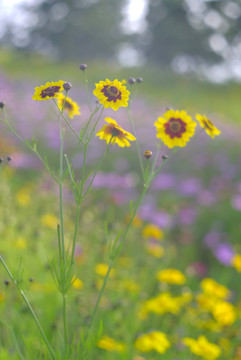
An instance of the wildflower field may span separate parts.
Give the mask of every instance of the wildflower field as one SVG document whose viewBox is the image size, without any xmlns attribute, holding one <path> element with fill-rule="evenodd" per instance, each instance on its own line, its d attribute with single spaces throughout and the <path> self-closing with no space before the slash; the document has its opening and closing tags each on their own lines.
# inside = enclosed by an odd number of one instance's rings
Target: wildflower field
<svg viewBox="0 0 241 360">
<path fill-rule="evenodd" d="M 140 73 L 133 77 L 130 70 L 128 76 L 99 73 L 92 82 L 91 66 L 83 64 L 73 69 L 70 78 L 64 78 L 60 71 L 42 82 L 34 72 L 27 78 L 0 70 L 0 274 L 0 360 L 90 360 L 129 360 L 180 359 L 241 360 L 241 212 L 241 171 L 239 110 L 232 105 L 239 102 L 234 84 L 233 100 L 210 85 L 208 97 L 189 96 L 190 90 L 176 80 L 172 99 L 158 97 L 158 91 L 149 91 L 154 74 L 147 79 Z M 163 84 L 159 86 L 170 90 L 171 84 Z M 200 83 L 200 88 L 208 88 L 207 84 Z"/>
</svg>

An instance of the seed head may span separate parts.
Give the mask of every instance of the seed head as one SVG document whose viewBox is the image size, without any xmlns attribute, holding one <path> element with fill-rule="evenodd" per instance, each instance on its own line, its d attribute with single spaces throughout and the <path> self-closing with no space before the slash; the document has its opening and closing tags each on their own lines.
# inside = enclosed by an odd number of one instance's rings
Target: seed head
<svg viewBox="0 0 241 360">
<path fill-rule="evenodd" d="M 0 102 L 0 108 L 3 109 L 5 105 L 5 103 L 4 102 Z"/>
<path fill-rule="evenodd" d="M 87 65 L 85 64 L 80 64 L 80 70 L 84 71 L 87 67 Z"/>
<path fill-rule="evenodd" d="M 63 87 L 65 91 L 69 91 L 70 90 L 72 86 L 71 83 L 67 82 L 66 81 L 63 85 Z"/>
<path fill-rule="evenodd" d="M 129 78 L 128 81 L 129 84 L 132 85 L 136 82 L 136 79 L 134 78 Z"/>
<path fill-rule="evenodd" d="M 148 150 L 147 149 L 144 153 L 144 157 L 147 159 L 149 159 L 152 155 L 152 151 Z"/>
<path fill-rule="evenodd" d="M 137 78 L 136 79 L 137 84 L 138 83 L 142 83 L 143 82 L 143 78 L 139 77 Z"/>
</svg>

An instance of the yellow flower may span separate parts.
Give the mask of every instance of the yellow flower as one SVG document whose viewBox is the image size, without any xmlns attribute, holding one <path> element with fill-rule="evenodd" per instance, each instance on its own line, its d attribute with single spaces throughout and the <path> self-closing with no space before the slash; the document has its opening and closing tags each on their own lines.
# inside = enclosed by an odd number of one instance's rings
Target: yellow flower
<svg viewBox="0 0 241 360">
<path fill-rule="evenodd" d="M 228 326 L 234 323 L 236 319 L 237 315 L 235 309 L 235 307 L 230 303 L 223 301 L 218 301 L 214 307 L 213 308 L 212 312 L 213 316 L 218 323 L 219 324 L 223 326 Z"/>
<path fill-rule="evenodd" d="M 206 278 L 201 281 L 201 286 L 205 294 L 212 296 L 210 297 L 215 297 L 221 299 L 225 299 L 229 297 L 230 295 L 230 290 L 224 286 L 218 283 L 213 279 L 209 278 Z"/>
<path fill-rule="evenodd" d="M 235 254 L 231 261 L 231 262 L 235 269 L 239 272 L 241 272 L 241 255 L 239 254 Z"/>
<path fill-rule="evenodd" d="M 151 243 L 147 244 L 146 248 L 148 253 L 153 256 L 157 258 L 161 258 L 163 257 L 165 252 L 164 248 L 160 245 L 156 243 Z"/>
<path fill-rule="evenodd" d="M 81 114 L 79 110 L 80 109 L 79 105 L 70 98 L 65 96 L 65 95 L 61 93 L 58 97 L 57 99 L 58 105 L 60 109 L 64 108 L 68 113 L 69 118 L 73 119 L 72 118 L 76 115 L 80 115 Z"/>
<path fill-rule="evenodd" d="M 43 225 L 51 229 L 56 229 L 57 227 L 57 225 L 59 221 L 57 217 L 53 214 L 52 213 L 48 213 L 46 214 L 41 217 L 41 221 L 42 225 Z"/>
<path fill-rule="evenodd" d="M 140 315 L 145 317 L 149 312 L 155 313 L 160 315 L 166 313 L 170 313 L 177 314 L 180 310 L 181 306 L 184 304 L 184 300 L 180 297 L 172 297 L 172 296 L 169 292 L 165 292 L 144 302 Z"/>
<path fill-rule="evenodd" d="M 83 287 L 83 283 L 80 279 L 75 276 L 73 276 L 72 281 L 72 287 L 78 290 L 82 289 Z"/>
<path fill-rule="evenodd" d="M 95 272 L 99 275 L 103 277 L 105 277 L 108 271 L 109 266 L 106 264 L 100 263 L 95 266 Z M 114 269 L 111 269 L 110 273 L 110 277 L 113 277 L 115 273 Z"/>
<path fill-rule="evenodd" d="M 116 111 L 117 110 L 121 107 L 127 107 L 128 105 L 129 95 L 130 93 L 123 84 L 124 84 L 124 81 L 121 82 L 116 79 L 113 81 L 108 80 L 110 79 L 106 79 L 106 81 L 99 81 L 101 82 L 95 84 L 96 88 L 93 93 L 98 99 L 101 104 L 106 108 L 111 108 Z"/>
<path fill-rule="evenodd" d="M 157 240 L 161 240 L 163 237 L 163 233 L 161 229 L 157 226 L 153 224 L 148 224 L 143 228 L 142 235 L 145 238 L 153 238 Z"/>
<path fill-rule="evenodd" d="M 105 121 L 111 125 L 104 125 L 103 128 L 95 135 L 100 137 L 100 139 L 105 140 L 107 144 L 111 143 L 113 146 L 116 142 L 118 146 L 123 147 L 129 147 L 131 143 L 127 140 L 133 141 L 137 139 L 130 133 L 124 130 L 118 125 L 116 121 L 108 117 L 109 118 L 105 118 Z"/>
<path fill-rule="evenodd" d="M 125 348 L 124 344 L 117 342 L 113 339 L 105 335 L 106 336 L 102 336 L 102 337 L 99 341 L 98 339 L 97 345 L 99 348 L 112 352 L 122 352 L 126 349 Z"/>
<path fill-rule="evenodd" d="M 63 87 L 64 81 L 60 80 L 57 82 L 48 82 L 44 85 L 35 88 L 35 92 L 32 98 L 35 100 L 40 101 L 46 100 L 58 97 L 60 92 L 63 91 Z"/>
<path fill-rule="evenodd" d="M 157 121 L 153 124 L 156 126 L 157 132 L 156 137 L 162 139 L 165 145 L 171 148 L 176 147 L 174 146 L 184 147 L 189 140 L 194 135 L 196 124 L 188 114 L 184 111 L 173 110 L 169 110 L 163 114 L 163 117 L 159 117 Z"/>
<path fill-rule="evenodd" d="M 24 187 L 18 191 L 16 195 L 17 201 L 18 202 L 20 206 L 25 207 L 29 206 L 31 202 L 30 191 L 31 190 L 27 187 Z"/>
<path fill-rule="evenodd" d="M 20 249 L 25 249 L 27 245 L 26 240 L 24 238 L 20 237 L 19 238 L 15 240 L 13 244 L 15 248 Z"/>
<path fill-rule="evenodd" d="M 200 337 L 196 340 L 188 337 L 183 339 L 183 343 L 187 346 L 188 346 L 190 350 L 193 354 L 198 355 L 202 357 L 207 360 L 214 360 L 220 356 L 221 352 L 220 347 L 215 344 L 208 342 L 208 341 L 205 336 L 198 336 Z"/>
<path fill-rule="evenodd" d="M 0 293 L 0 302 L 3 302 L 4 301 L 4 297 L 3 293 Z"/>
<path fill-rule="evenodd" d="M 213 124 L 211 120 L 209 119 L 204 115 L 197 114 L 196 117 L 201 127 L 205 129 L 205 131 L 209 136 L 213 138 L 221 133 Z"/>
<path fill-rule="evenodd" d="M 171 268 L 169 269 L 162 270 L 158 272 L 157 277 L 160 282 L 164 282 L 166 283 L 180 285 L 184 284 L 186 280 L 185 275 L 178 270 L 176 269 Z"/>
<path fill-rule="evenodd" d="M 136 339 L 135 344 L 136 349 L 142 352 L 149 352 L 153 350 L 154 350 L 161 354 L 166 352 L 169 347 L 170 347 L 170 343 L 165 334 L 159 331 L 151 331 L 150 333 L 144 334 L 140 336 Z"/>
</svg>

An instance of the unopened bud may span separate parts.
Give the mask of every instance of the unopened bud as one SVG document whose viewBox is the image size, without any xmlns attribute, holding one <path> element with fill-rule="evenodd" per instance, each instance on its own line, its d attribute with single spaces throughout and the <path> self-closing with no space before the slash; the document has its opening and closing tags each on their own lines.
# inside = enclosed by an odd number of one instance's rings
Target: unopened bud
<svg viewBox="0 0 241 360">
<path fill-rule="evenodd" d="M 4 283 L 7 287 L 9 284 L 9 280 L 4 280 Z"/>
<path fill-rule="evenodd" d="M 128 81 L 129 84 L 132 85 L 136 82 L 135 78 L 129 78 Z"/>
<path fill-rule="evenodd" d="M 80 64 L 80 70 L 84 71 L 87 67 L 87 65 L 85 64 Z"/>
<path fill-rule="evenodd" d="M 70 90 L 72 86 L 69 82 L 65 82 L 63 85 L 63 87 L 65 91 L 69 91 Z"/>
<path fill-rule="evenodd" d="M 5 105 L 5 103 L 4 102 L 0 102 L 0 108 L 3 109 Z"/>
<path fill-rule="evenodd" d="M 29 279 L 29 282 L 34 282 L 34 280 L 31 276 Z"/>
<path fill-rule="evenodd" d="M 168 156 L 166 155 L 162 155 L 162 159 L 165 160 L 169 159 L 168 158 Z"/>
<path fill-rule="evenodd" d="M 137 84 L 138 83 L 142 83 L 143 82 L 143 78 L 139 77 L 137 78 L 136 79 Z"/>
<path fill-rule="evenodd" d="M 147 159 L 149 159 L 152 155 L 152 151 L 148 150 L 147 149 L 144 153 L 144 157 Z"/>
<path fill-rule="evenodd" d="M 12 159 L 12 157 L 10 156 L 9 157 L 8 155 L 7 160 L 9 163 Z"/>
</svg>

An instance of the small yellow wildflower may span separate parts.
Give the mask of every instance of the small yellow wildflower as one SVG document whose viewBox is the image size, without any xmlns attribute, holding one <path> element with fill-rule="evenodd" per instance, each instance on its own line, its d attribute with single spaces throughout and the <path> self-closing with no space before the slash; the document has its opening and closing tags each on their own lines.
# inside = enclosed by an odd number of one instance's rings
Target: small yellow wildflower
<svg viewBox="0 0 241 360">
<path fill-rule="evenodd" d="M 140 336 L 136 339 L 135 344 L 136 349 L 142 352 L 149 352 L 153 350 L 161 354 L 165 353 L 170 346 L 170 343 L 166 336 L 167 335 L 162 332 L 158 331 L 151 331 L 151 332 L 144 334 Z"/>
<path fill-rule="evenodd" d="M 43 225 L 51 229 L 56 229 L 57 227 L 57 225 L 59 221 L 57 217 L 53 214 L 52 213 L 48 213 L 46 214 L 41 217 L 41 221 L 42 225 Z"/>
<path fill-rule="evenodd" d="M 3 293 L 0 293 L 0 302 L 3 302 L 4 301 L 4 297 Z"/>
<path fill-rule="evenodd" d="M 157 121 L 153 124 L 156 126 L 157 132 L 156 137 L 161 139 L 165 145 L 171 148 L 177 146 L 182 147 L 186 146 L 186 144 L 194 134 L 195 130 L 196 124 L 188 114 L 184 111 L 173 110 L 169 110 L 163 114 L 163 117 L 159 117 Z"/>
<path fill-rule="evenodd" d="M 221 352 L 221 351 L 218 345 L 208 342 L 208 341 L 205 336 L 198 336 L 200 337 L 196 340 L 188 337 L 183 339 L 183 343 L 187 346 L 188 346 L 191 352 L 196 355 L 200 356 L 206 360 L 214 360 L 220 356 Z"/>
<path fill-rule="evenodd" d="M 106 264 L 102 263 L 98 263 L 95 267 L 95 272 L 99 275 L 103 277 L 105 277 L 108 271 L 109 266 Z M 110 274 L 110 275 L 108 276 L 113 277 L 115 273 L 115 270 L 113 269 L 111 269 Z"/>
<path fill-rule="evenodd" d="M 201 281 L 201 288 L 203 289 L 204 293 L 208 294 L 213 297 L 216 297 L 220 299 L 225 299 L 229 297 L 230 295 L 230 290 L 226 287 L 216 282 L 214 279 L 210 278 L 206 278 Z"/>
<path fill-rule="evenodd" d="M 72 118 L 76 115 L 80 115 L 81 114 L 79 110 L 80 109 L 79 105 L 70 98 L 65 96 L 62 92 L 58 97 L 57 99 L 58 105 L 60 109 L 64 108 L 68 113 L 69 118 L 73 119 Z"/>
<path fill-rule="evenodd" d="M 105 121 L 110 125 L 104 125 L 102 129 L 96 133 L 96 136 L 99 136 L 101 140 L 105 140 L 107 144 L 111 143 L 113 146 L 116 142 L 116 144 L 121 147 L 129 147 L 131 143 L 127 140 L 134 141 L 137 139 L 131 134 L 120 127 L 114 119 L 107 117 L 109 118 L 105 118 Z"/>
<path fill-rule="evenodd" d="M 82 289 L 83 287 L 83 283 L 78 277 L 74 276 L 72 279 L 72 287 L 78 290 Z"/>
<path fill-rule="evenodd" d="M 186 278 L 184 274 L 180 271 L 176 269 L 172 268 L 168 269 L 162 270 L 158 272 L 157 277 L 160 282 L 163 282 L 171 284 L 181 285 L 185 283 L 186 282 Z"/>
<path fill-rule="evenodd" d="M 148 314 L 149 312 L 158 314 L 160 315 L 166 313 L 171 313 L 176 314 L 180 312 L 181 306 L 184 302 L 178 297 L 173 297 L 169 292 L 165 292 L 144 302 L 140 315 L 142 317 Z"/>
<path fill-rule="evenodd" d="M 125 348 L 124 344 L 117 342 L 113 339 L 105 335 L 100 339 L 98 340 L 97 345 L 99 348 L 112 352 L 122 352 L 126 349 Z"/>
<path fill-rule="evenodd" d="M 157 240 L 161 240 L 163 237 L 163 231 L 156 225 L 152 224 L 148 224 L 143 228 L 142 235 L 145 238 L 153 238 Z"/>
<path fill-rule="evenodd" d="M 156 243 L 148 243 L 146 247 L 147 252 L 151 255 L 157 258 L 162 258 L 164 256 L 165 252 L 164 248 L 160 245 Z"/>
<path fill-rule="evenodd" d="M 27 244 L 25 239 L 21 237 L 18 238 L 14 241 L 13 246 L 18 249 L 25 249 L 27 245 Z"/>
<path fill-rule="evenodd" d="M 32 98 L 35 100 L 40 101 L 47 100 L 51 99 L 56 98 L 59 96 L 60 92 L 64 90 L 63 87 L 64 81 L 60 80 L 57 82 L 48 82 L 44 85 L 35 88 L 35 92 Z"/>
<path fill-rule="evenodd" d="M 235 307 L 230 303 L 224 301 L 221 301 L 217 302 L 212 311 L 213 316 L 214 318 L 218 323 L 219 324 L 223 326 L 228 326 L 234 323 L 237 317 L 236 310 L 235 312 Z"/>
<path fill-rule="evenodd" d="M 204 115 L 197 114 L 196 117 L 201 127 L 205 129 L 205 131 L 209 136 L 213 138 L 221 133 L 213 124 L 211 120 L 209 119 Z"/>
<path fill-rule="evenodd" d="M 239 272 L 241 272 L 241 254 L 238 254 L 234 255 L 234 256 L 231 261 L 233 267 Z"/>
<path fill-rule="evenodd" d="M 20 206 L 25 207 L 29 206 L 31 202 L 30 191 L 30 189 L 26 187 L 24 187 L 18 191 L 16 195 L 17 201 L 18 202 Z"/>
<path fill-rule="evenodd" d="M 93 93 L 97 98 L 102 105 L 106 108 L 111 108 L 116 111 L 117 110 L 121 107 L 127 107 L 128 105 L 129 96 L 130 92 L 128 91 L 124 85 L 124 81 L 121 82 L 116 79 L 113 81 L 108 80 L 110 79 L 106 79 L 106 81 L 99 81 L 101 82 L 95 84 L 96 88 Z"/>
</svg>

